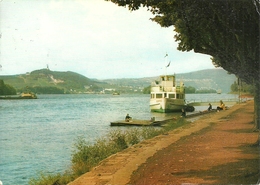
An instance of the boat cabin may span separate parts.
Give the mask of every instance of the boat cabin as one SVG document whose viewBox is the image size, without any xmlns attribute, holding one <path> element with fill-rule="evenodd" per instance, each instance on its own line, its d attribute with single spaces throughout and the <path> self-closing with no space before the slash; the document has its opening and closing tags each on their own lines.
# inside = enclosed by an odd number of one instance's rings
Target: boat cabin
<svg viewBox="0 0 260 185">
<path fill-rule="evenodd" d="M 151 99 L 169 98 L 172 99 L 185 99 L 184 84 L 181 82 L 179 86 L 176 86 L 175 79 L 175 75 L 163 75 L 165 76 L 160 76 L 160 80 L 152 83 L 151 88 Z"/>
</svg>

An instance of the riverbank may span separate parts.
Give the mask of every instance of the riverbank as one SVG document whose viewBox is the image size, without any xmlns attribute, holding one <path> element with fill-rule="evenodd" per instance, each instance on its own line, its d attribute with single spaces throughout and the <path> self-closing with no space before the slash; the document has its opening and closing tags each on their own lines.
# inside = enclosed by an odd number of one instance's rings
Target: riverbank
<svg viewBox="0 0 260 185">
<path fill-rule="evenodd" d="M 211 184 L 230 184 L 234 183 L 245 184 L 256 184 L 259 174 L 259 150 L 255 144 L 258 138 L 258 132 L 254 132 L 253 115 L 253 101 L 248 101 L 247 103 L 236 105 L 227 110 L 212 114 L 208 114 L 190 124 L 177 129 L 166 134 L 158 136 L 135 145 L 104 160 L 96 167 L 69 184 L 69 185 L 94 184 L 175 184 L 188 183 Z"/>
</svg>

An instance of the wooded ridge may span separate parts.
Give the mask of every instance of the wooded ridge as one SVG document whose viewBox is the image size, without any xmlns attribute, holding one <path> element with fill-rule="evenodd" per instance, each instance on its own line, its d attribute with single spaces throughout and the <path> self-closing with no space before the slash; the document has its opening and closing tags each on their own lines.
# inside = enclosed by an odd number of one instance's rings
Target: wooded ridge
<svg viewBox="0 0 260 185">
<path fill-rule="evenodd" d="M 73 72 L 69 71 L 65 72 L 55 71 L 51 71 L 47 69 L 42 69 L 36 70 L 30 73 L 15 75 L 4 76 L 0 76 L 0 79 L 4 81 L 4 83 L 13 86 L 18 92 L 26 90 L 26 88 L 30 88 L 33 91 L 35 91 L 40 94 L 52 93 L 52 94 L 75 93 L 110 93 L 115 91 L 119 91 L 122 93 L 142 93 L 142 90 L 150 85 L 152 81 L 158 79 L 158 76 L 141 78 L 132 78 L 110 79 L 101 80 L 88 78 L 80 74 Z M 230 87 L 236 80 L 236 76 L 228 74 L 225 70 L 221 69 L 206 69 L 208 70 L 203 70 L 186 73 L 176 74 L 177 83 L 181 80 L 184 82 L 186 87 L 191 86 L 199 90 L 202 89 L 220 89 L 226 93 L 230 92 Z"/>
</svg>

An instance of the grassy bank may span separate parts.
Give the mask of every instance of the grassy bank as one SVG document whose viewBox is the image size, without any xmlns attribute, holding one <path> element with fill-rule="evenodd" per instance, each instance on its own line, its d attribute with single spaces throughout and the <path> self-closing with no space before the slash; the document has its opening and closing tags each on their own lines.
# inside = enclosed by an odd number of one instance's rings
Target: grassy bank
<svg viewBox="0 0 260 185">
<path fill-rule="evenodd" d="M 136 127 L 124 129 L 125 130 L 119 129 L 111 130 L 108 134 L 98 139 L 93 143 L 86 141 L 83 137 L 79 137 L 74 145 L 73 153 L 72 151 L 71 167 L 64 172 L 65 173 L 50 174 L 42 172 L 36 177 L 30 180 L 29 183 L 31 185 L 56 185 L 54 184 L 64 185 L 72 181 L 83 174 L 91 170 L 94 166 L 98 165 L 100 161 L 110 156 L 142 141 L 148 139 L 152 138 L 158 135 L 167 133 L 169 131 L 182 126 L 189 123 L 184 119 L 177 119 L 176 121 L 172 121 L 168 123 L 166 127 Z"/>
</svg>

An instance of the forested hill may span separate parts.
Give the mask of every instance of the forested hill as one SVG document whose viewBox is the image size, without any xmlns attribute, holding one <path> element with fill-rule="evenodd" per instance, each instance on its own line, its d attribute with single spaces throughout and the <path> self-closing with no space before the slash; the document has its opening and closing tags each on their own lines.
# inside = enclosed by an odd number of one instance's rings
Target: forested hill
<svg viewBox="0 0 260 185">
<path fill-rule="evenodd" d="M 221 89 L 223 93 L 224 92 L 226 93 L 230 92 L 230 87 L 237 79 L 235 75 L 233 74 L 228 74 L 228 72 L 222 69 L 209 69 L 205 70 L 202 70 L 188 73 L 178 74 L 176 75 L 179 80 L 181 79 L 185 82 L 185 86 L 189 86 L 196 87 L 196 89 L 217 89 L 215 90 Z"/>
<path fill-rule="evenodd" d="M 56 93 L 60 94 L 65 93 L 78 93 L 88 91 L 97 91 L 101 89 L 97 84 L 99 83 L 84 76 L 77 73 L 68 71 L 64 72 L 53 71 L 46 69 L 39 69 L 41 70 L 36 70 L 29 73 L 17 75 L 5 76 L 0 76 L 0 79 L 4 80 L 5 83 L 10 85 L 19 91 L 23 91 L 27 88 L 38 93 Z"/>
<path fill-rule="evenodd" d="M 158 76 L 153 77 L 139 78 L 108 79 L 104 80 L 90 79 L 84 76 L 74 72 L 65 72 L 51 71 L 47 69 L 43 69 L 39 70 L 36 70 L 29 73 L 17 75 L 5 76 L 0 76 L 0 80 L 4 80 L 4 83 L 13 86 L 19 93 L 28 89 L 36 93 L 42 94 L 46 94 L 50 93 L 52 94 L 75 93 L 111 93 L 114 91 L 118 91 L 122 93 L 142 93 L 142 90 L 150 85 L 152 81 L 157 80 Z M 216 90 L 221 89 L 225 93 L 230 92 L 230 86 L 236 81 L 236 77 L 233 75 L 229 75 L 225 70 L 221 69 L 207 69 L 209 70 L 204 70 L 192 72 L 188 73 L 176 74 L 176 78 L 177 82 L 181 80 L 183 81 L 186 87 L 192 86 L 198 90 L 205 89 L 214 89 Z"/>
<path fill-rule="evenodd" d="M 181 80 L 183 81 L 186 87 L 190 86 L 194 87 L 198 90 L 205 89 L 213 89 L 217 90 L 221 88 L 222 92 L 226 93 L 230 92 L 230 86 L 237 80 L 234 74 L 228 74 L 228 72 L 222 69 L 205 69 L 207 70 L 202 70 L 193 72 L 176 74 L 176 78 L 177 82 Z M 152 81 L 156 80 L 160 77 L 157 76 L 153 76 L 155 77 L 138 78 L 126 79 L 128 78 L 120 79 L 112 79 L 102 80 L 110 84 L 116 84 L 119 86 L 130 86 L 134 87 L 139 86 L 140 88 L 142 87 L 146 87 L 150 85 Z"/>
</svg>

